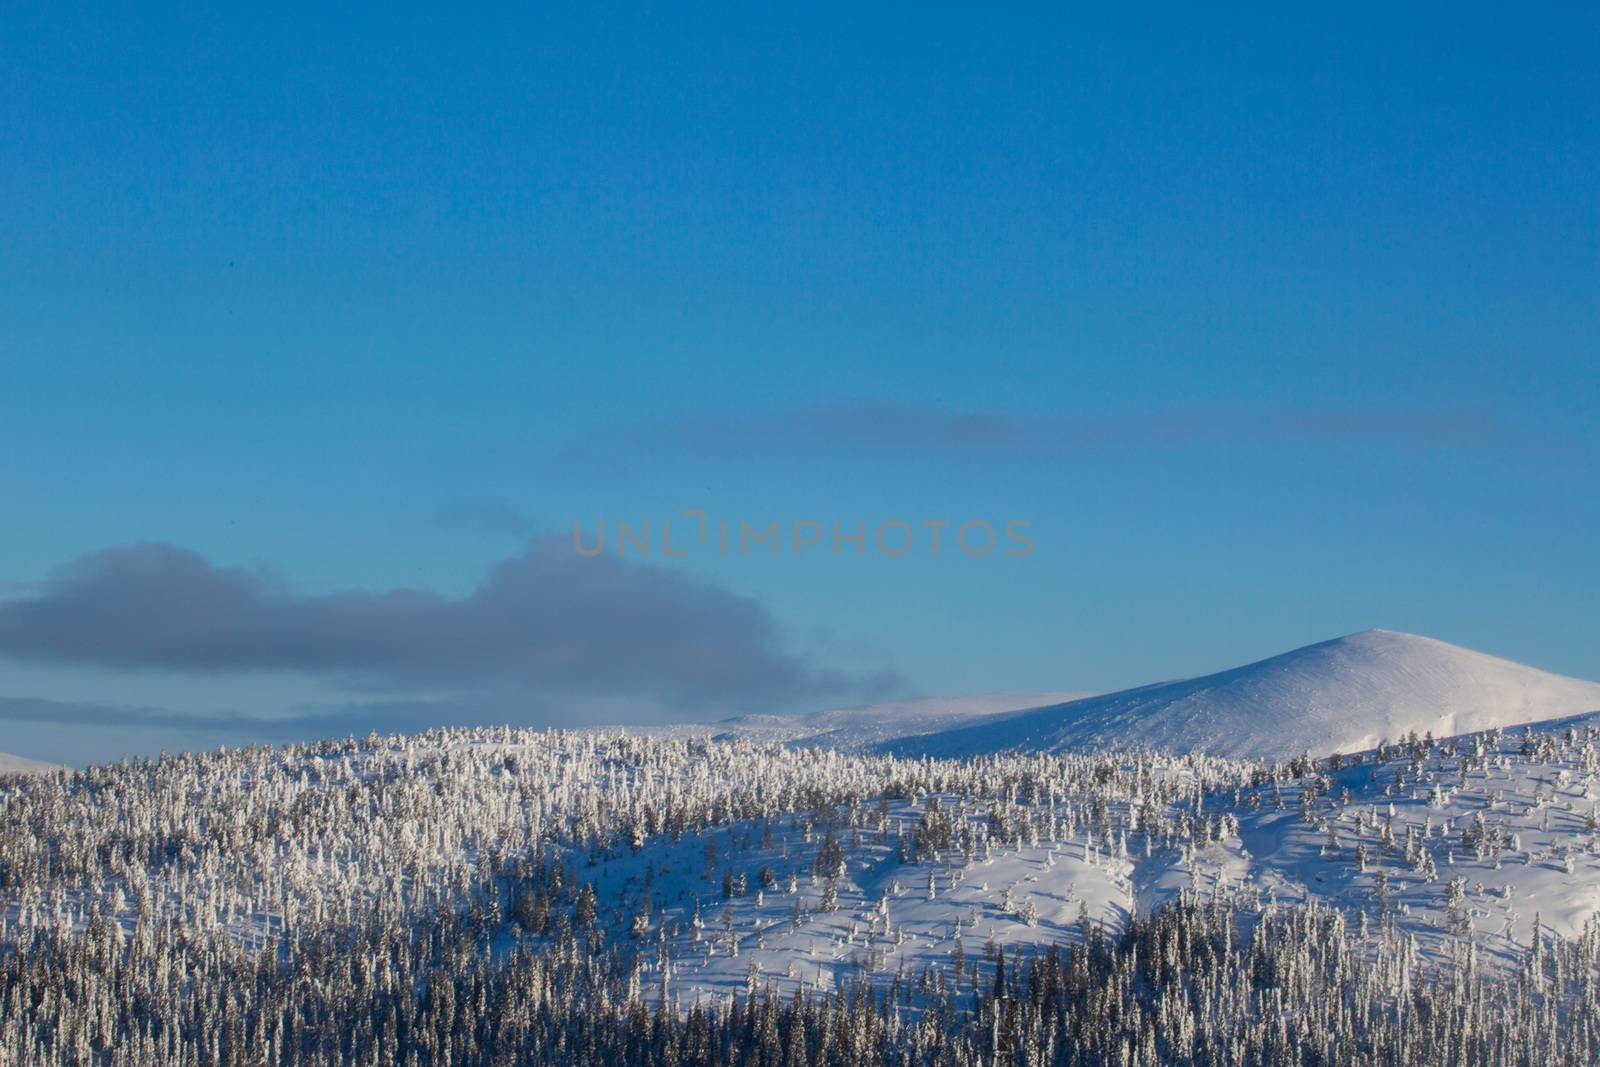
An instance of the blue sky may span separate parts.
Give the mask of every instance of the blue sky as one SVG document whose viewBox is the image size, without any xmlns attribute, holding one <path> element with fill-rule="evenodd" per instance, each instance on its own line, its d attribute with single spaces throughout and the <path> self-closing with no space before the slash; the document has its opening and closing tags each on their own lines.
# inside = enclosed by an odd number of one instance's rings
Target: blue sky
<svg viewBox="0 0 1600 1067">
<path fill-rule="evenodd" d="M 0 14 L 0 457 L 0 748 L 62 760 L 431 720 L 569 722 L 817 706 L 887 693 L 1110 688 L 1215 669 L 1370 625 L 1420 632 L 1571 674 L 1600 678 L 1595 412 L 1600 396 L 1600 21 L 1592 9 L 1202 13 L 841 7 L 779 13 L 710 8 L 276 15 L 28 6 Z M 1031 555 L 689 556 L 570 572 L 560 547 L 573 522 L 668 519 L 688 507 L 737 522 L 1031 521 Z M 646 624 L 674 632 L 678 654 L 652 654 Z M 690 677 L 708 647 L 727 656 Z"/>
</svg>

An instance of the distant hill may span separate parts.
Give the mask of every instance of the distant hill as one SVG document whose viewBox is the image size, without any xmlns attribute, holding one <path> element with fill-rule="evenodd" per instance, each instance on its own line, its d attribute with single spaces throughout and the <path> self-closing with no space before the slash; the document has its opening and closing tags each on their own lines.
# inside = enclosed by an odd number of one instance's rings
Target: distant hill
<svg viewBox="0 0 1600 1067">
<path fill-rule="evenodd" d="M 861 751 L 882 743 L 986 721 L 997 715 L 1010 714 L 1081 698 L 1087 694 L 1068 692 L 990 693 L 896 701 L 793 715 L 744 715 L 708 723 L 684 724 L 648 730 L 655 735 L 733 737 L 769 742 L 811 745 L 847 752 Z"/>
<path fill-rule="evenodd" d="M 1440 737 L 1561 717 L 1600 709 L 1600 683 L 1557 675 L 1426 637 L 1375 629 L 1319 643 L 1219 673 L 1085 698 L 881 744 L 880 749 L 908 755 L 961 756 L 1004 751 L 1069 751 L 1146 746 L 1181 752 L 1203 751 L 1238 757 L 1289 758 L 1307 751 L 1314 755 L 1364 750 L 1413 731 Z"/>
<path fill-rule="evenodd" d="M 62 769 L 59 765 L 31 759 L 0 752 L 0 774 L 27 774 L 46 773 Z"/>
</svg>

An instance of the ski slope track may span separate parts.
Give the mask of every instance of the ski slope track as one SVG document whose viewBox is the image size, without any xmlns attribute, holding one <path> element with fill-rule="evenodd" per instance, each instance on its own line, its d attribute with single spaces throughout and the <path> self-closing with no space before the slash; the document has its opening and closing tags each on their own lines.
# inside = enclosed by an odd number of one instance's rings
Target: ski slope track
<svg viewBox="0 0 1600 1067">
<path fill-rule="evenodd" d="M 1060 752 L 1145 746 L 1177 752 L 1203 752 L 1239 758 L 1289 759 L 1306 752 L 1314 756 L 1367 750 L 1414 733 L 1442 737 L 1553 719 L 1600 710 L 1600 683 L 1561 676 L 1426 637 L 1375 629 L 1316 644 L 1219 673 L 1089 697 L 878 745 L 879 750 L 901 755 L 957 758 L 996 752 Z"/>
</svg>

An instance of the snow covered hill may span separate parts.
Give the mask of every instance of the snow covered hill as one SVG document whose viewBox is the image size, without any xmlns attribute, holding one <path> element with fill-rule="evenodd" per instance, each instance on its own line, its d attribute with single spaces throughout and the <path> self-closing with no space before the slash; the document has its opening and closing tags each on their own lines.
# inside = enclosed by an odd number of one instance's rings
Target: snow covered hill
<svg viewBox="0 0 1600 1067">
<path fill-rule="evenodd" d="M 1038 693 L 991 693 L 916 699 L 850 707 L 796 715 L 744 715 L 709 723 L 680 724 L 641 731 L 671 737 L 709 736 L 719 739 L 741 738 L 764 743 L 783 743 L 829 748 L 842 752 L 859 752 L 887 742 L 980 723 L 994 716 L 1060 704 L 1090 695 L 1082 692 L 1046 692 Z"/>
<path fill-rule="evenodd" d="M 1332 908 L 1356 928 L 1397 932 L 1433 962 L 1446 961 L 1458 939 L 1471 937 L 1485 964 L 1514 967 L 1536 933 L 1579 940 L 1600 914 L 1600 715 L 1589 715 L 1457 738 L 1392 746 L 1350 758 L 1280 766 L 1258 786 L 1207 789 L 1192 802 L 1144 806 L 1149 798 L 1108 790 L 1099 828 L 1075 823 L 1099 804 L 994 805 L 950 794 L 884 803 L 863 825 L 841 832 L 838 859 L 828 864 L 823 829 L 790 820 L 754 820 L 651 844 L 597 868 L 601 898 L 620 902 L 614 921 L 620 931 L 647 911 L 672 946 L 674 988 L 688 1000 L 775 982 L 780 990 L 835 988 L 853 974 L 915 974 L 1028 946 L 1081 941 L 1086 926 L 1122 930 L 1134 912 L 1148 916 L 1187 892 L 1241 900 L 1251 912 L 1292 904 Z M 906 856 L 905 842 L 924 836 L 931 820 L 941 820 L 950 842 L 941 854 Z M 1170 784 L 1195 770 L 1175 762 L 1161 776 Z M 654 887 L 654 906 L 643 910 L 636 900 L 644 886 Z"/>
<path fill-rule="evenodd" d="M 46 773 L 61 769 L 58 765 L 0 752 L 0 775 L 7 774 L 33 774 Z"/>
<path fill-rule="evenodd" d="M 832 991 L 860 975 L 917 974 L 967 957 L 977 963 L 999 946 L 1009 949 L 1081 939 L 1085 925 L 1122 930 L 1133 909 L 1132 861 L 1125 850 L 1098 840 L 1084 828 L 1041 834 L 1032 826 L 1008 839 L 989 833 L 988 809 L 959 796 L 934 794 L 917 802 L 893 801 L 870 813 L 869 825 L 831 830 L 804 819 L 750 820 L 686 835 L 678 841 L 659 836 L 634 853 L 611 858 L 580 872 L 593 880 L 616 938 L 648 936 L 669 948 L 672 992 L 687 1001 L 771 984 L 786 995 L 800 988 Z M 935 825 L 950 837 L 943 849 L 917 850 Z"/>
<path fill-rule="evenodd" d="M 1600 709 L 1600 683 L 1560 676 L 1425 637 L 1372 629 L 1215 674 L 1090 697 L 881 745 L 895 754 L 957 757 L 1004 751 L 1074 751 L 1141 746 L 1242 757 L 1289 759 L 1305 751 L 1315 755 L 1366 750 L 1413 732 L 1441 737 L 1551 719 Z"/>
<path fill-rule="evenodd" d="M 1530 943 L 1535 929 L 1572 940 L 1600 915 L 1600 715 L 1589 715 L 1428 743 L 1408 743 L 1344 760 L 1327 760 L 1311 774 L 1247 790 L 1229 809 L 1234 832 L 1205 849 L 1158 852 L 1141 864 L 1139 906 L 1147 911 L 1186 886 L 1208 891 L 1217 885 L 1270 895 L 1275 901 L 1332 905 L 1417 938 L 1423 950 L 1439 956 L 1449 934 L 1472 937 L 1480 951 L 1509 960 Z"/>
<path fill-rule="evenodd" d="M 986 1042 L 1045 985 L 1064 982 L 1057 1004 L 1088 1003 L 1092 1009 L 1053 1039 L 1076 1041 L 1109 1012 L 1093 998 L 1109 993 L 1148 1019 L 1186 1013 L 1158 1041 L 1175 1048 L 1222 1021 L 1235 1036 L 1195 1058 L 1128 1062 L 1291 1062 L 1236 1054 L 1243 1036 L 1310 1019 L 1308 1048 L 1367 1039 L 1367 1020 L 1472 1018 L 1534 1023 L 1600 1018 L 1600 740 L 1599 712 L 1508 731 L 1404 741 L 1352 756 L 1277 762 L 1149 752 L 990 755 L 964 760 L 905 760 L 755 741 L 483 728 L 245 748 L 89 769 L 81 774 L 0 778 L 0 959 L 0 1000 L 22 1006 L 27 1025 L 0 1025 L 0 1063 L 55 1062 L 65 1032 L 103 1046 L 148 1044 L 110 1065 L 165 1062 L 154 1049 L 201 1031 L 222 1009 L 257 1021 L 292 1003 L 302 1036 L 280 1048 L 268 1027 L 214 1029 L 254 1048 L 240 1063 L 351 1062 L 291 1056 L 295 1050 L 393 1047 L 396 1033 L 423 1034 L 433 1050 L 465 1031 L 452 1002 L 477 1019 L 561 997 L 583 1026 L 539 1031 L 546 1045 L 612 1022 L 638 1034 L 732 1017 L 741 1002 L 775 1018 L 780 1004 L 817 1005 L 831 1034 L 871 1016 L 943 1042 L 938 1026 L 970 1020 Z M 164 1001 L 165 974 L 187 975 L 182 991 L 241 991 L 226 1009 L 188 1001 L 159 1043 L 123 1022 Z M 98 967 L 107 974 L 108 1011 L 20 994 Z M 1550 1028 L 1538 1055 L 1508 1062 L 1595 1063 L 1600 1036 L 1580 1027 L 1573 1057 L 1548 1054 L 1573 1036 Z M 1427 1056 L 1376 1054 L 1371 1062 L 1454 1062 L 1442 1037 Z M 637 1048 L 605 1057 L 522 1058 L 516 1062 L 638 1063 Z M 1338 1007 L 1342 1037 L 1317 1036 L 1326 1005 Z M 1082 1062 L 1116 1062 L 1127 1035 Z M 1509 1022 L 1481 1045 L 1515 1047 Z M 1052 1062 L 1038 1049 L 1011 1062 Z M 997 1062 L 969 1055 L 944 1067 Z"/>
</svg>

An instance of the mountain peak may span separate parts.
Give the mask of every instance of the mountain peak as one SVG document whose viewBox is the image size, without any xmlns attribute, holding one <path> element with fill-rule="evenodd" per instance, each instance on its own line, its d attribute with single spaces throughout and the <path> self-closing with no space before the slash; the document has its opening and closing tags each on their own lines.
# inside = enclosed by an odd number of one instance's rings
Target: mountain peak
<svg viewBox="0 0 1600 1067">
<path fill-rule="evenodd" d="M 1413 732 L 1446 736 L 1600 710 L 1600 683 L 1565 677 L 1424 636 L 1372 628 L 1215 673 L 1072 701 L 959 729 L 943 731 L 894 746 L 894 750 L 914 754 L 953 755 L 984 751 L 1059 751 L 1143 745 L 1173 750 L 1283 759 L 1308 751 L 1315 755 L 1364 750 Z"/>
</svg>

